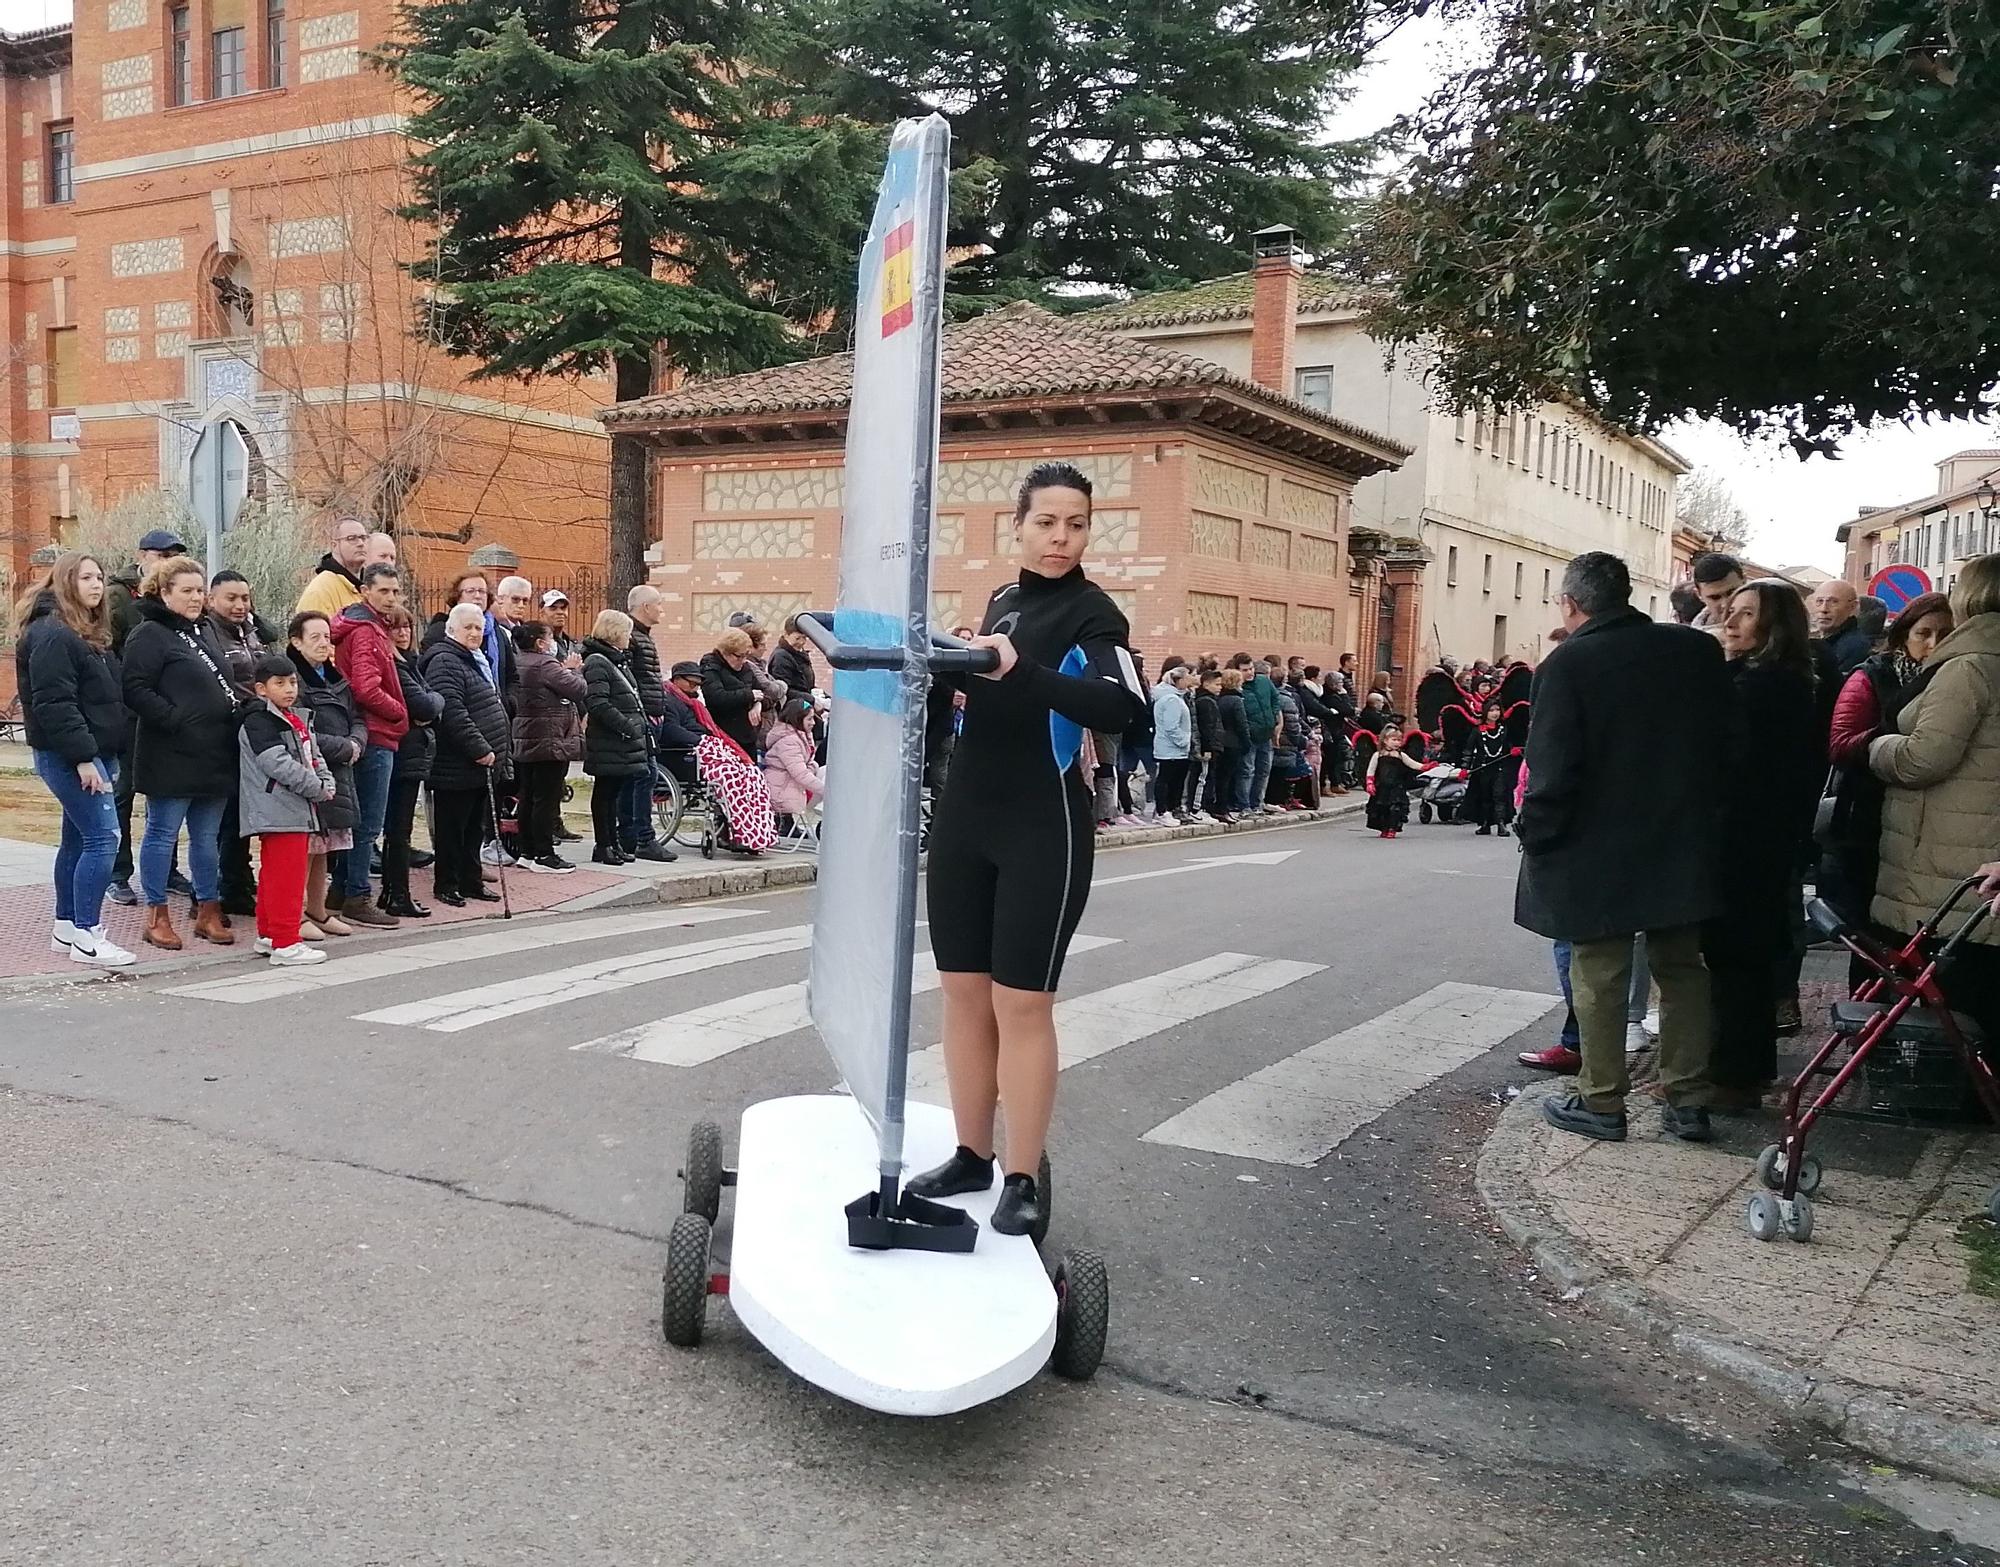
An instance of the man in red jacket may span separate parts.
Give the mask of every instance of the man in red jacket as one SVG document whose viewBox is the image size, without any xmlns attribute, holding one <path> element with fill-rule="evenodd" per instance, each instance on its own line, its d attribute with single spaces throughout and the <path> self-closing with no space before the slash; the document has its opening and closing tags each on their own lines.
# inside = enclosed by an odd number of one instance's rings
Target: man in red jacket
<svg viewBox="0 0 2000 1567">
<path fill-rule="evenodd" d="M 402 605 L 401 579 L 395 565 L 378 563 L 367 566 L 362 573 L 362 603 L 348 607 L 330 624 L 337 666 L 347 681 L 368 733 L 368 749 L 354 768 L 358 813 L 353 848 L 348 851 L 340 880 L 342 918 L 366 925 L 395 926 L 398 919 L 376 908 L 370 897 L 371 860 L 385 820 L 396 752 L 410 725 L 396 666 L 394 645 L 383 616 Z"/>
</svg>

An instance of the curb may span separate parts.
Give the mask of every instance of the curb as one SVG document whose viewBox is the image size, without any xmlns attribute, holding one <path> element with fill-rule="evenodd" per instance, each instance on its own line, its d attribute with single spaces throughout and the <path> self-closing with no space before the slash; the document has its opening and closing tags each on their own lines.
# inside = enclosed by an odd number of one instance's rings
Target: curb
<svg viewBox="0 0 2000 1567">
<path fill-rule="evenodd" d="M 700 874 L 630 878 L 627 885 L 598 889 L 551 907 L 547 912 L 568 914 L 596 910 L 668 905 L 711 898 L 737 897 L 815 883 L 817 874 L 816 856 L 792 855 L 772 861 L 726 864 Z M 1099 850 L 1115 850 L 1171 842 L 1277 830 L 1344 819 L 1365 811 L 1365 797 L 1342 800 L 1320 809 L 1253 818 L 1226 825 L 1217 823 L 1117 829 L 1099 836 Z"/>
<path fill-rule="evenodd" d="M 1504 1111 L 1481 1151 L 1474 1181 L 1480 1199 L 1508 1237 L 1559 1288 L 1564 1301 L 1576 1301 L 1642 1335 L 1656 1347 L 1735 1383 L 1786 1414 L 1805 1420 L 1868 1455 L 1994 1494 L 2000 1494 L 2000 1426 L 1915 1408 L 1888 1393 L 1841 1378 L 1808 1373 L 1773 1352 L 1734 1341 L 1700 1315 L 1667 1305 L 1624 1272 L 1604 1267 L 1533 1191 L 1531 1172 L 1543 1100 L 1562 1090 L 1559 1082 L 1529 1087 Z"/>
</svg>

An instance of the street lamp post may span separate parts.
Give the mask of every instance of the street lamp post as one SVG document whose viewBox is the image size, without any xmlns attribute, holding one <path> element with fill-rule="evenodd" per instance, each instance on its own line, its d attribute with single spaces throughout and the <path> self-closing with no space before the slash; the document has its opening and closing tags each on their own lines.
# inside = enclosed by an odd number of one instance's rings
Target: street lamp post
<svg viewBox="0 0 2000 1567">
<path fill-rule="evenodd" d="M 1991 474 L 1981 482 L 1973 497 L 1982 517 L 1982 544 L 1989 550 L 1992 546 L 1993 527 L 1996 513 L 2000 513 L 2000 495 L 1996 491 Z"/>
</svg>

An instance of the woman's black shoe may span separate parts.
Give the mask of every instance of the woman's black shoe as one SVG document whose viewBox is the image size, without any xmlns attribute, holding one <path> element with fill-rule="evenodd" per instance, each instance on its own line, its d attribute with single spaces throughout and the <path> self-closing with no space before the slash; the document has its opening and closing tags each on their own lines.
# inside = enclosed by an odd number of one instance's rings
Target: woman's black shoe
<svg viewBox="0 0 2000 1567">
<path fill-rule="evenodd" d="M 483 887 L 475 891 L 470 891 L 464 895 L 468 899 L 475 901 L 496 902 L 502 901 L 500 895 L 485 891 Z"/>
<path fill-rule="evenodd" d="M 385 894 L 378 898 L 377 907 L 386 913 L 401 918 L 428 918 L 431 911 L 408 895 L 393 895 Z"/>
<path fill-rule="evenodd" d="M 932 1170 L 911 1178 L 903 1189 L 911 1195 L 932 1199 L 982 1192 L 991 1188 L 995 1164 L 991 1157 L 981 1158 L 961 1144 L 946 1162 Z"/>
<path fill-rule="evenodd" d="M 1014 1236 L 1027 1235 L 1040 1225 L 1042 1212 L 1034 1180 L 1030 1175 L 1007 1175 L 991 1220 L 991 1227 L 998 1233 Z"/>
<path fill-rule="evenodd" d="M 465 908 L 467 899 L 455 892 L 443 890 L 435 890 L 433 896 L 437 902 L 453 908 Z"/>
</svg>

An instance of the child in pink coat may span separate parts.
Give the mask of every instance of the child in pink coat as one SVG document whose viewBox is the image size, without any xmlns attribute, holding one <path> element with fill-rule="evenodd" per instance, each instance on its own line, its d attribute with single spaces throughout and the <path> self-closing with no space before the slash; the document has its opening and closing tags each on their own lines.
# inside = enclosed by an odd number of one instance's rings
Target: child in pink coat
<svg viewBox="0 0 2000 1567">
<path fill-rule="evenodd" d="M 782 817 L 798 818 L 817 805 L 824 793 L 823 773 L 816 763 L 816 745 L 811 729 L 814 707 L 806 697 L 794 697 L 787 701 L 780 713 L 763 757 L 763 776 L 773 810 Z"/>
</svg>

